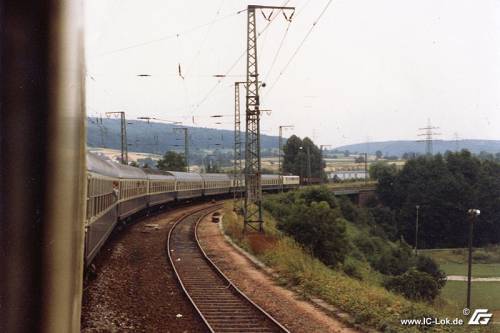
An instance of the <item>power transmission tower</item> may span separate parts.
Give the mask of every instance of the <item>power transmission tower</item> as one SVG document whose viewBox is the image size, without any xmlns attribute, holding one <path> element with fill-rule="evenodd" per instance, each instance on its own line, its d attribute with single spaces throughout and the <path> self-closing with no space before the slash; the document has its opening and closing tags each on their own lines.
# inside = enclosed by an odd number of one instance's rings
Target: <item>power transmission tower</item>
<svg viewBox="0 0 500 333">
<path fill-rule="evenodd" d="M 455 147 L 455 152 L 458 152 L 460 149 L 459 142 L 460 138 L 457 132 L 454 133 Z"/>
<path fill-rule="evenodd" d="M 188 128 L 186 127 L 177 127 L 173 130 L 182 131 L 184 132 L 184 155 L 186 163 L 186 172 L 188 172 L 190 171 L 189 164 L 189 153 Z"/>
<path fill-rule="evenodd" d="M 439 129 L 439 127 L 435 127 L 431 125 L 431 123 L 430 119 L 428 119 L 428 123 L 426 127 L 422 128 L 419 128 L 419 131 L 424 131 L 424 133 L 417 134 L 419 135 L 417 136 L 422 136 L 425 138 L 416 142 L 424 142 L 426 145 L 426 155 L 431 156 L 433 155 L 433 144 L 434 136 L 442 135 L 440 134 L 442 133 L 437 133 L 432 130 Z"/>
<path fill-rule="evenodd" d="M 247 8 L 247 53 L 246 94 L 246 122 L 245 145 L 245 196 L 244 219 L 244 232 L 249 228 L 263 232 L 261 173 L 260 138 L 260 114 L 259 85 L 257 51 L 256 9 L 262 10 L 267 9 L 283 11 L 286 10 L 294 10 L 294 7 L 281 7 L 269 6 L 249 5 Z M 270 21 L 272 13 L 268 16 L 263 16 Z"/>
<path fill-rule="evenodd" d="M 127 125 L 124 111 L 117 111 L 115 112 L 106 112 L 105 114 L 108 116 L 115 114 L 119 114 L 121 119 L 121 163 L 127 165 L 128 163 L 128 145 L 127 140 L 126 125 Z"/>
<path fill-rule="evenodd" d="M 294 127 L 293 125 L 280 125 L 279 128 L 279 133 L 278 152 L 278 172 L 281 177 L 283 176 L 283 169 L 281 159 L 282 161 L 283 144 L 282 139 L 283 141 L 283 130 L 295 128 Z M 283 183 L 281 180 L 281 191 L 283 191 Z"/>
<path fill-rule="evenodd" d="M 319 171 L 320 181 L 322 185 L 324 183 L 323 170 L 323 152 L 324 148 L 330 148 L 333 146 L 329 145 L 320 145 L 320 158 Z M 325 168 L 326 166 L 326 161 L 325 163 Z"/>
</svg>

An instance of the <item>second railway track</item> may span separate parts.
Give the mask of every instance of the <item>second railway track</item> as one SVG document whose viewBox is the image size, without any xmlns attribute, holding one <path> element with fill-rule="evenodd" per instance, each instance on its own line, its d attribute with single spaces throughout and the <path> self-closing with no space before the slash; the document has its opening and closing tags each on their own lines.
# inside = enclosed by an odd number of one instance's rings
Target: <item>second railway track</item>
<svg viewBox="0 0 500 333">
<path fill-rule="evenodd" d="M 168 235 L 167 248 L 169 258 L 181 286 L 211 332 L 288 332 L 288 330 L 280 324 L 260 307 L 254 303 L 234 285 L 227 278 L 207 256 L 199 244 L 196 232 L 198 223 L 206 216 L 221 207 L 218 205 L 214 205 L 188 214 L 178 219 Z"/>
</svg>

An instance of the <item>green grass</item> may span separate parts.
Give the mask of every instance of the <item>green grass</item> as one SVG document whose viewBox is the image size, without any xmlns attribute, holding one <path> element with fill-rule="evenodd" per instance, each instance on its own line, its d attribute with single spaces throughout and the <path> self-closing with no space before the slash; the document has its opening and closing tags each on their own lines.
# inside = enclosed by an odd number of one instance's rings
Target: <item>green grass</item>
<svg viewBox="0 0 500 333">
<path fill-rule="evenodd" d="M 472 265 L 472 277 L 500 277 L 500 264 L 476 264 L 478 263 Z M 464 263 L 465 264 L 451 263 L 440 264 L 441 269 L 448 275 L 459 275 L 466 276 L 467 274 L 468 265 Z"/>
<path fill-rule="evenodd" d="M 433 250 L 423 250 L 422 253 L 431 257 L 438 263 L 443 271 L 448 275 L 467 275 L 468 261 L 468 252 L 464 249 L 435 249 Z M 489 247 L 478 249 L 474 249 L 473 254 L 472 277 L 500 277 L 500 247 L 496 246 L 497 247 Z"/>
<path fill-rule="evenodd" d="M 500 282 L 473 282 L 471 292 L 471 309 L 482 308 L 486 308 L 495 314 L 493 320 L 500 321 Z M 431 257 L 439 263 L 442 270 L 448 275 L 467 275 L 467 258 L 468 252 L 464 249 L 434 249 L 432 250 L 423 250 L 422 253 Z M 472 277 L 500 277 L 500 247 L 495 246 L 478 249 L 474 249 L 473 256 Z M 460 313 L 465 306 L 466 301 L 467 283 L 464 281 L 447 281 L 440 298 L 444 299 L 446 310 L 450 313 Z M 489 332 L 500 332 L 500 325 L 489 325 L 485 330 Z"/>
<path fill-rule="evenodd" d="M 500 282 L 473 282 L 471 290 L 471 308 L 486 308 L 492 311 L 500 311 Z M 445 286 L 442 292 L 442 296 L 450 300 L 452 305 L 453 305 L 460 311 L 465 307 L 467 287 L 467 283 L 463 281 L 448 281 Z"/>
</svg>

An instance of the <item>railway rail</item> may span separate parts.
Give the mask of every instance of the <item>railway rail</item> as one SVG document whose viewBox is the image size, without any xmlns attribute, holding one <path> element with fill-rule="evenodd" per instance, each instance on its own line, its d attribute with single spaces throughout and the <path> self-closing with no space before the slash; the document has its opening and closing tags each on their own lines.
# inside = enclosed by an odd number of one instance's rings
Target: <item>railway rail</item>
<svg viewBox="0 0 500 333">
<path fill-rule="evenodd" d="M 262 308 L 253 302 L 232 283 L 207 256 L 199 244 L 197 233 L 198 224 L 206 216 L 220 208 L 222 204 L 215 205 L 192 212 L 179 218 L 169 232 L 167 242 L 167 250 L 170 261 L 181 287 L 211 332 L 290 332 Z"/>
</svg>

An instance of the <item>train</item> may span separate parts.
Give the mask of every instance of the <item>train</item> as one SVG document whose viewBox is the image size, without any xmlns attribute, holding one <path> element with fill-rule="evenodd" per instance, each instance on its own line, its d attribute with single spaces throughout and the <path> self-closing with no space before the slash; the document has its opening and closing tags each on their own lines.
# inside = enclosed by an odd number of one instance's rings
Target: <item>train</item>
<svg viewBox="0 0 500 333">
<path fill-rule="evenodd" d="M 220 196 L 243 191 L 244 187 L 244 181 L 233 175 L 220 173 L 216 174 L 172 171 L 162 171 L 154 169 L 143 169 L 117 163 L 101 155 L 91 152 L 86 153 L 87 164 L 87 188 L 85 226 L 85 246 L 84 255 L 85 267 L 89 266 L 104 244 L 117 224 L 130 219 L 139 213 L 180 201 L 204 197 Z M 261 176 L 262 191 L 290 190 L 299 187 L 299 176 L 289 175 L 277 175 L 265 174 Z"/>
</svg>

